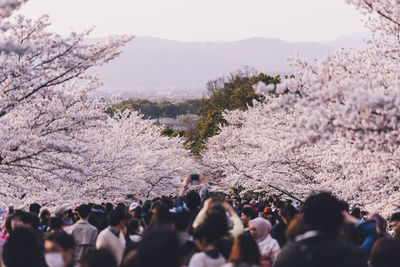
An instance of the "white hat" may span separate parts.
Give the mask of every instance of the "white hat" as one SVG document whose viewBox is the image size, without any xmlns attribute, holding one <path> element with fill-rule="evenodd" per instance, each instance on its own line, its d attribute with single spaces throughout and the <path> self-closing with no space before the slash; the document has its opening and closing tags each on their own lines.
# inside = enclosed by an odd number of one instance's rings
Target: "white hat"
<svg viewBox="0 0 400 267">
<path fill-rule="evenodd" d="M 67 206 L 66 205 L 62 205 L 62 206 L 57 207 L 54 213 L 57 217 L 61 216 L 66 212 L 69 210 Z"/>
<path fill-rule="evenodd" d="M 132 211 L 136 209 L 138 205 L 137 206 L 137 202 L 132 202 L 134 203 L 130 204 L 129 209 L 129 211 Z"/>
</svg>

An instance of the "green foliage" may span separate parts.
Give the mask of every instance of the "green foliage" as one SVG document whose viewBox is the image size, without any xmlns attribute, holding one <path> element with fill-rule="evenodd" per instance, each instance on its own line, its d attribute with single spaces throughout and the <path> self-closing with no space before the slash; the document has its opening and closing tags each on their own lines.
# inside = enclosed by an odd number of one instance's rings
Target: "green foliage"
<svg viewBox="0 0 400 267">
<path fill-rule="evenodd" d="M 163 136 L 174 137 L 179 137 L 177 136 L 181 137 L 184 136 L 185 132 L 186 131 L 180 130 L 174 130 L 172 129 L 168 126 L 167 126 L 161 131 L 161 135 Z"/>
<path fill-rule="evenodd" d="M 207 89 L 210 95 L 209 98 L 202 98 L 198 112 L 200 118 L 197 123 L 196 128 L 186 132 L 185 136 L 187 140 L 186 145 L 195 154 L 199 154 L 202 149 L 204 149 L 204 143 L 208 138 L 218 134 L 220 125 L 224 125 L 227 123 L 223 118 L 223 112 L 227 110 L 246 110 L 249 106 L 253 106 L 253 101 L 262 101 L 264 96 L 256 94 L 253 85 L 259 82 L 263 82 L 266 84 L 276 84 L 280 83 L 280 76 L 273 77 L 262 73 L 257 74 L 253 73 L 252 74 L 247 70 L 246 70 L 231 74 L 227 77 L 221 78 L 208 82 Z"/>
<path fill-rule="evenodd" d="M 123 101 L 108 108 L 105 112 L 112 116 L 119 111 L 132 110 L 138 111 L 139 113 L 144 115 L 144 118 L 154 119 L 163 117 L 176 118 L 180 115 L 191 114 L 196 114 L 200 106 L 201 100 L 197 99 L 192 99 L 179 103 L 172 103 L 168 101 L 157 102 L 153 102 L 148 100 L 135 100 L 132 99 Z"/>
</svg>

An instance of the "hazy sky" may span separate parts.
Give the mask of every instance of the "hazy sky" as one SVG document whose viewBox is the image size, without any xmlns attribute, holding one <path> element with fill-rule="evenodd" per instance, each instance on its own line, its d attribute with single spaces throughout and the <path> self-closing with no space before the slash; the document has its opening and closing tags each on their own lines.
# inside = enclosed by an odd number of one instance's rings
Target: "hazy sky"
<svg viewBox="0 0 400 267">
<path fill-rule="evenodd" d="M 292 41 L 328 41 L 344 35 L 365 31 L 359 14 L 353 7 L 345 4 L 343 0 L 31 0 L 22 8 L 21 12 L 31 17 L 37 17 L 43 14 L 49 14 L 53 30 L 65 35 L 72 30 L 77 31 L 95 26 L 96 28 L 91 36 L 96 37 L 117 34 L 126 34 L 140 36 L 152 36 L 174 40 L 192 41 L 237 40 L 252 37 L 264 37 L 277 38 Z"/>
</svg>

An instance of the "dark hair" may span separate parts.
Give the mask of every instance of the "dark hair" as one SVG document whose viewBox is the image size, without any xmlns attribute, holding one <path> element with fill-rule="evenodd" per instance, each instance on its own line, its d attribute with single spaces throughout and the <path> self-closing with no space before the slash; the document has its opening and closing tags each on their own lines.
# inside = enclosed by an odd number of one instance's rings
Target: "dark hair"
<svg viewBox="0 0 400 267">
<path fill-rule="evenodd" d="M 200 205 L 201 199 L 199 195 L 196 191 L 192 190 L 193 191 L 189 191 L 186 195 L 185 200 L 186 205 L 189 210 L 196 210 Z"/>
<path fill-rule="evenodd" d="M 105 210 L 107 214 L 111 212 L 114 208 L 112 204 L 110 203 L 106 203 L 105 208 L 106 206 Z"/>
<path fill-rule="evenodd" d="M 155 228 L 151 228 L 145 232 L 141 241 L 138 247 L 138 257 L 140 262 L 140 266 L 143 267 L 165 266 L 172 267 L 178 267 L 180 263 L 179 256 L 179 245 L 178 238 L 175 232 L 168 228 L 163 226 Z"/>
<path fill-rule="evenodd" d="M 90 218 L 89 216 L 89 223 L 94 226 L 98 229 L 98 232 L 100 232 L 108 226 L 107 220 L 107 216 L 105 213 L 93 212 L 93 208 L 92 211 Z"/>
<path fill-rule="evenodd" d="M 171 220 L 171 215 L 169 211 L 168 207 L 163 204 L 159 204 L 155 206 L 155 213 L 154 211 L 150 222 L 150 226 L 156 226 L 154 225 L 161 226 L 159 225 L 171 226 L 172 218 Z"/>
<path fill-rule="evenodd" d="M 35 223 L 33 215 L 25 211 L 20 210 L 16 210 L 16 211 L 12 217 L 11 221 L 12 220 L 19 220 L 23 222 L 25 224 L 29 224 L 33 226 L 35 226 Z"/>
<path fill-rule="evenodd" d="M 210 214 L 208 214 L 204 222 L 209 224 L 213 226 L 213 228 L 215 228 L 218 238 L 218 239 L 226 235 L 228 231 L 228 224 L 226 216 L 224 209 L 220 206 L 215 206 L 214 205 L 213 210 Z"/>
<path fill-rule="evenodd" d="M 121 221 L 125 220 L 125 214 L 121 208 L 116 208 L 115 210 L 111 211 L 108 215 L 108 222 L 110 226 L 117 226 Z"/>
<path fill-rule="evenodd" d="M 173 203 L 172 199 L 166 196 L 162 196 L 160 202 L 165 205 L 170 209 L 174 208 L 173 207 Z"/>
<path fill-rule="evenodd" d="M 173 217 L 174 219 L 174 226 L 177 231 L 186 231 L 191 222 L 191 217 L 188 211 L 181 211 L 176 213 L 175 213 Z"/>
<path fill-rule="evenodd" d="M 140 221 L 137 219 L 133 218 L 131 219 L 130 219 L 126 222 L 127 232 L 128 235 L 132 235 L 136 233 L 136 232 L 140 227 Z"/>
<path fill-rule="evenodd" d="M 29 212 L 34 212 L 32 213 L 39 214 L 40 212 L 41 206 L 37 203 L 34 203 L 30 204 L 29 208 Z"/>
<path fill-rule="evenodd" d="M 352 216 L 357 218 L 358 220 L 361 216 L 360 217 L 361 213 L 361 212 L 360 208 L 356 207 L 351 211 L 351 214 Z"/>
<path fill-rule="evenodd" d="M 276 208 L 280 209 L 285 206 L 285 203 L 283 201 L 279 200 L 277 200 L 277 202 L 276 200 L 274 204 L 275 208 Z"/>
<path fill-rule="evenodd" d="M 205 239 L 208 244 L 210 244 L 216 242 L 219 238 L 218 234 L 218 230 L 209 222 L 206 221 L 201 224 L 194 230 L 193 237 L 194 239 L 201 240 Z"/>
<path fill-rule="evenodd" d="M 11 233 L 12 231 L 12 225 L 11 223 L 12 217 L 6 217 L 4 225 L 5 229 L 5 230 L 7 233 Z"/>
<path fill-rule="evenodd" d="M 117 204 L 116 209 L 121 209 L 125 211 L 126 207 L 126 205 L 125 204 L 120 202 L 120 203 Z"/>
<path fill-rule="evenodd" d="M 88 218 L 91 212 L 91 208 L 87 205 L 85 204 L 81 204 L 83 205 L 80 205 L 77 209 L 79 216 L 83 219 L 84 219 Z"/>
<path fill-rule="evenodd" d="M 45 241 L 50 241 L 54 242 L 62 247 L 64 251 L 65 251 L 72 249 L 72 251 L 75 247 L 75 243 L 74 238 L 70 235 L 63 231 L 57 231 L 47 234 L 45 237 Z"/>
<path fill-rule="evenodd" d="M 400 221 L 400 212 L 399 212 L 392 214 L 391 219 L 391 221 Z"/>
<path fill-rule="evenodd" d="M 232 251 L 228 260 L 228 262 L 233 263 L 235 267 L 241 263 L 246 263 L 250 265 L 260 265 L 260 259 L 261 257 L 257 243 L 255 241 L 249 233 L 250 232 L 244 232 L 235 238 L 234 245 L 233 243 Z"/>
<path fill-rule="evenodd" d="M 4 244 L 3 251 L 3 260 L 4 264 L 8 267 L 20 267 L 22 266 L 39 267 L 43 266 L 44 262 L 43 255 L 43 251 L 41 246 L 32 229 L 25 227 L 16 227 L 9 237 L 8 241 Z"/>
<path fill-rule="evenodd" d="M 286 220 L 290 221 L 298 214 L 298 210 L 291 205 L 292 204 L 287 204 L 280 210 L 281 214 Z"/>
<path fill-rule="evenodd" d="M 343 221 L 342 208 L 340 203 L 331 193 L 327 192 L 320 192 L 322 193 L 315 194 L 308 197 L 304 204 L 303 210 L 304 216 L 304 222 L 307 227 L 311 230 L 316 230 L 325 231 L 325 233 L 336 234 L 339 230 L 342 225 Z"/>
<path fill-rule="evenodd" d="M 339 203 L 340 201 L 342 211 L 350 212 L 348 211 L 350 211 L 350 207 L 348 203 L 347 202 L 343 200 L 339 200 Z"/>
<path fill-rule="evenodd" d="M 152 201 L 146 200 L 143 205 L 142 209 L 142 213 L 146 213 L 150 211 L 152 205 L 151 202 Z"/>
<path fill-rule="evenodd" d="M 376 241 L 372 249 L 370 259 L 372 267 L 395 267 L 400 266 L 400 241 L 395 239 L 386 238 L 382 238 Z"/>
<path fill-rule="evenodd" d="M 242 213 L 247 216 L 251 218 L 252 219 L 256 218 L 257 217 L 257 213 L 256 212 L 253 208 L 249 207 L 246 207 L 242 209 Z"/>
<path fill-rule="evenodd" d="M 97 250 L 93 250 L 87 253 L 81 261 L 80 264 L 81 267 L 118 267 L 117 262 L 113 253 L 107 249 L 102 248 L 102 249 Z"/>
<path fill-rule="evenodd" d="M 50 213 L 48 209 L 43 209 L 41 213 L 40 214 L 40 218 L 42 221 L 47 220 L 46 216 L 49 215 L 50 215 Z"/>
<path fill-rule="evenodd" d="M 58 217 L 51 217 L 49 222 L 49 226 L 51 230 L 56 231 L 61 230 L 62 228 L 63 223 L 61 219 Z"/>
<path fill-rule="evenodd" d="M 156 202 L 160 200 L 160 197 L 157 197 L 153 199 L 152 198 L 151 202 Z"/>
</svg>

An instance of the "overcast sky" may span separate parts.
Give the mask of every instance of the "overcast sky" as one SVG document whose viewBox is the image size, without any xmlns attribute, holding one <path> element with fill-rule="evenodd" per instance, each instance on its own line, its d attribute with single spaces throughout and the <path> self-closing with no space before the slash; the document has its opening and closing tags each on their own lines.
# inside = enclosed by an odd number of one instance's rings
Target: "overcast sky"
<svg viewBox="0 0 400 267">
<path fill-rule="evenodd" d="M 21 9 L 22 13 L 34 18 L 44 14 L 49 14 L 52 25 L 51 29 L 62 34 L 89 28 L 95 25 L 96 29 L 91 36 L 100 37 L 116 34 L 126 34 L 138 36 L 152 36 L 174 40 L 191 41 L 227 41 L 243 39 L 253 37 L 266 37 L 283 39 L 289 41 L 328 41 L 344 35 L 365 31 L 359 14 L 353 7 L 345 4 L 343 0 L 31 0 Z"/>
</svg>

